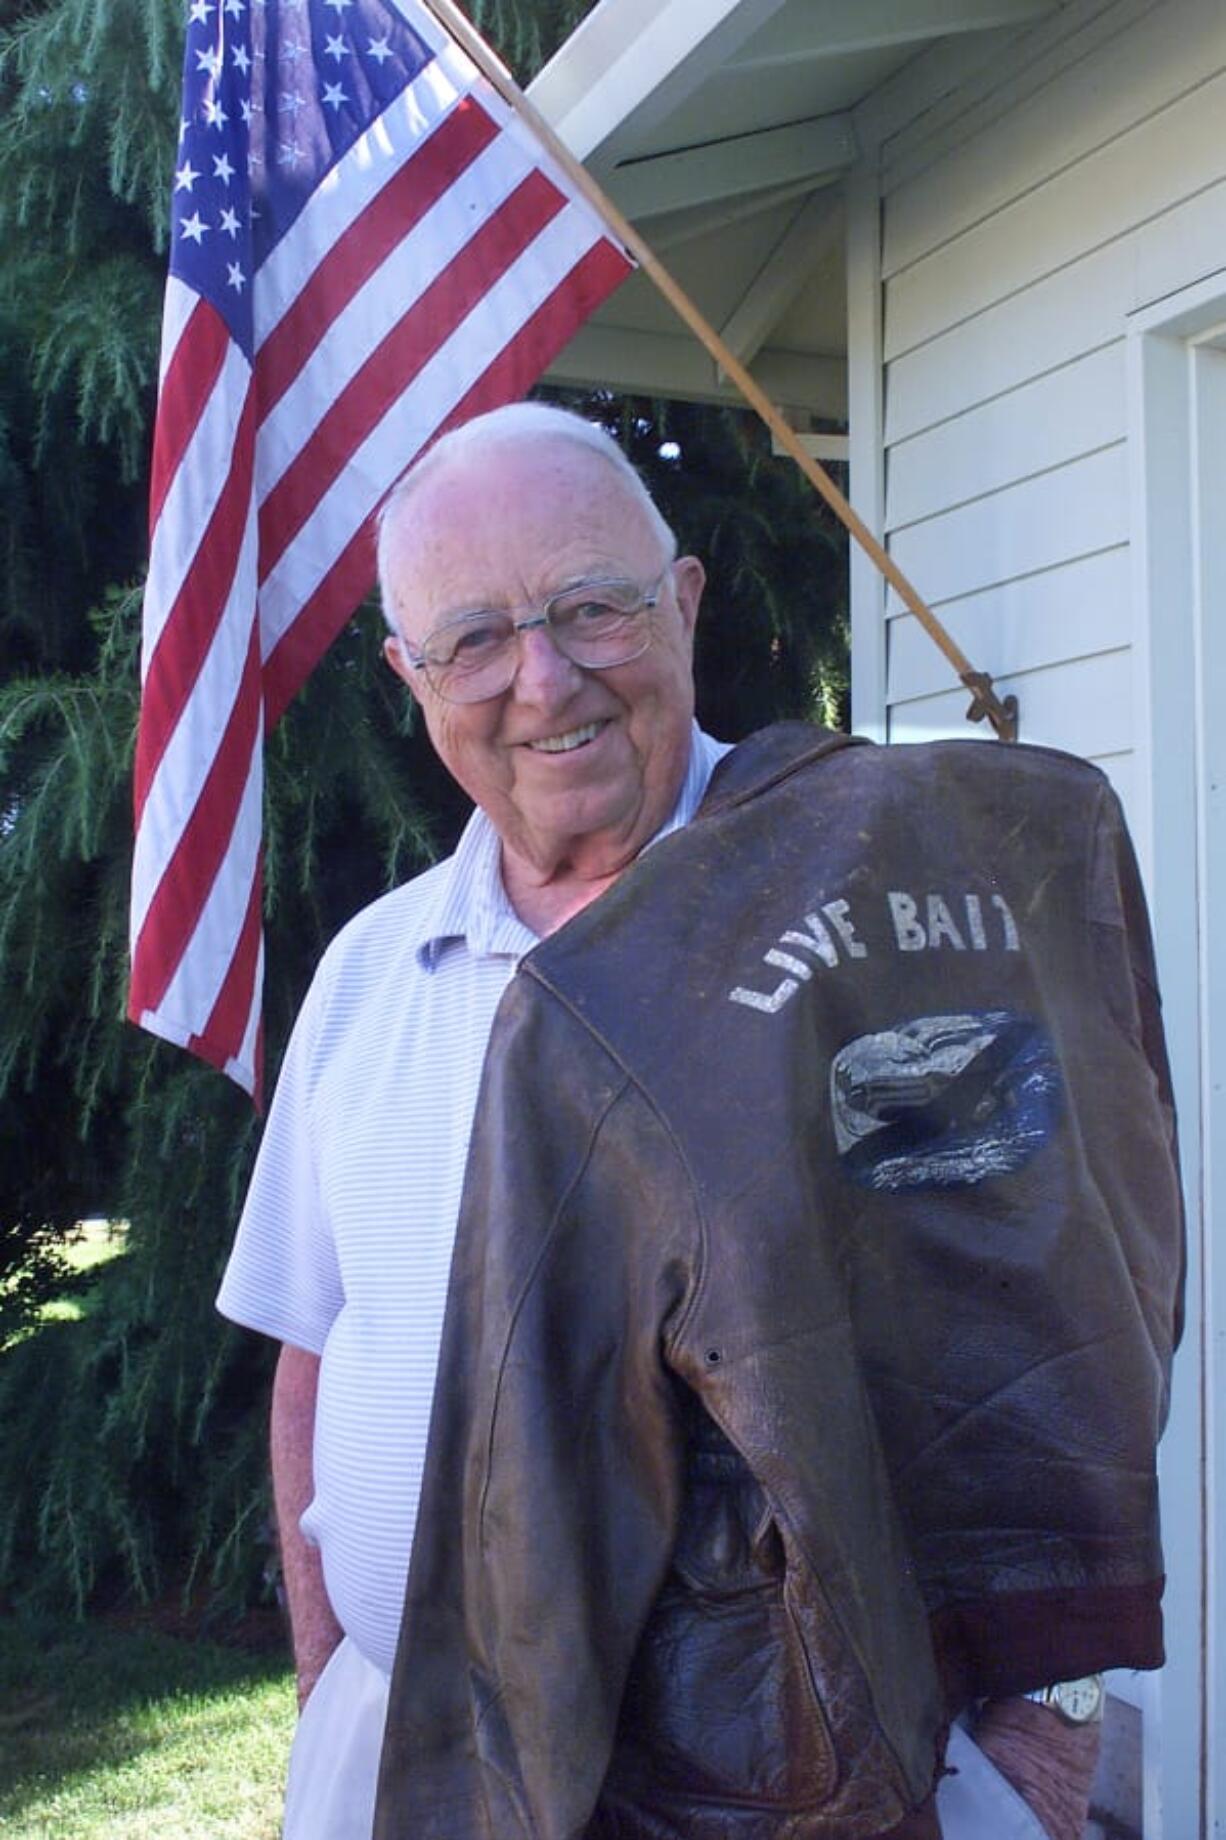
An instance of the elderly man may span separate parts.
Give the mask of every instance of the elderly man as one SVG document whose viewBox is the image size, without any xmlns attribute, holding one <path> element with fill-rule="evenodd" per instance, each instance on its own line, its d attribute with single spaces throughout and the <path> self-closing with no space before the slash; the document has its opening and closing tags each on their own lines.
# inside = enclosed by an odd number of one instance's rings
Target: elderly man
<svg viewBox="0 0 1226 1840">
<path fill-rule="evenodd" d="M 291 1762 L 285 1840 L 347 1840 L 370 1833 L 387 1693 L 420 1494 L 455 1232 L 483 1060 L 495 1012 L 522 956 L 597 900 L 655 842 L 691 823 L 725 749 L 694 727 L 691 649 L 704 572 L 696 557 L 676 557 L 673 537 L 613 442 L 564 411 L 520 405 L 477 420 L 444 439 L 407 476 L 385 508 L 379 547 L 389 663 L 421 705 L 436 751 L 478 807 L 453 857 L 360 913 L 327 952 L 293 1035 L 220 1302 L 228 1315 L 281 1341 L 271 1424 L 274 1476 L 303 1712 Z M 1009 1702 L 984 1721 L 982 1745 L 1001 1759 L 1002 1777 L 966 1739 L 959 1789 L 964 1802 L 981 1767 L 988 1780 L 976 1813 L 949 1801 L 948 1835 L 1075 1834 L 1097 1746 L 1096 1727 L 1035 1704 Z M 399 1821 L 395 1732 L 380 1831 L 504 1840 L 497 1819 L 458 1799 L 454 1811 Z M 753 1835 L 876 1835 L 881 1825 L 798 1823 L 766 1814 Z M 898 1835 L 936 1833 L 928 1789 L 912 1772 Z M 411 1710 L 426 1756 L 436 1741 L 426 1687 Z M 413 1675 L 418 1608 L 410 1621 L 398 1679 Z M 518 1813 L 504 1833 L 563 1832 L 545 1812 L 539 1829 Z M 426 1547 L 460 1543 L 462 1528 L 432 1527 Z M 1046 1823 L 1042 1827 L 1009 1782 L 1025 1789 Z M 440 1732 L 455 1710 L 438 1703 Z"/>
<path fill-rule="evenodd" d="M 705 573 L 695 557 L 676 558 L 673 537 L 616 444 L 594 426 L 559 411 L 521 404 L 468 424 L 437 445 L 390 498 L 381 526 L 380 578 L 390 626 L 386 658 L 421 704 L 435 749 L 478 807 L 454 856 L 359 914 L 327 953 L 294 1032 L 219 1304 L 227 1315 L 280 1341 L 271 1428 L 275 1491 L 301 1698 L 306 1710 L 289 1779 L 286 1834 L 368 1835 L 385 1687 L 394 1652 L 419 1490 L 454 1229 L 482 1058 L 493 1014 L 521 955 L 607 887 L 653 838 L 691 819 L 722 747 L 694 728 L 690 648 Z"/>
</svg>

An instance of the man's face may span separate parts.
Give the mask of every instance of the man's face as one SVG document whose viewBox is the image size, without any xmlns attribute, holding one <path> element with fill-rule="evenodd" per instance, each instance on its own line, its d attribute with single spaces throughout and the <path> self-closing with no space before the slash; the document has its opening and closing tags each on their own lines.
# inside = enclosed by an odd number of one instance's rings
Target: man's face
<svg viewBox="0 0 1226 1840">
<path fill-rule="evenodd" d="M 389 639 L 385 655 L 421 703 L 434 746 L 451 773 L 491 818 L 508 853 L 540 881 L 569 870 L 582 877 L 611 874 L 633 858 L 669 815 L 688 762 L 693 704 L 692 637 L 703 581 L 702 565 L 691 556 L 668 568 L 653 617 L 653 641 L 641 657 L 599 673 L 580 668 L 559 652 L 546 628 L 520 633 L 517 674 L 507 691 L 485 702 L 458 706 L 441 700 Z M 660 536 L 612 466 L 572 442 L 537 438 L 496 446 L 483 458 L 457 462 L 424 482 L 403 510 L 389 550 L 393 615 L 413 652 L 445 620 L 484 608 L 536 612 L 558 590 L 583 581 L 624 577 L 647 589 L 667 566 Z"/>
</svg>

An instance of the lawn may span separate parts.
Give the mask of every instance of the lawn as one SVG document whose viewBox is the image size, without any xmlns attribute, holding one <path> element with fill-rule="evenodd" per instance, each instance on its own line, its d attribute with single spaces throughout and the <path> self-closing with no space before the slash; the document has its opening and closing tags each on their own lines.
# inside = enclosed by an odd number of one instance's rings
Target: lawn
<svg viewBox="0 0 1226 1840">
<path fill-rule="evenodd" d="M 61 1248 L 61 1255 L 69 1269 L 79 1277 L 121 1255 L 126 1247 L 127 1224 L 98 1218 L 81 1222 L 73 1235 Z M 42 1320 L 80 1320 L 91 1308 L 91 1292 L 87 1289 L 46 1303 L 40 1313 Z"/>
<path fill-rule="evenodd" d="M 8 1840 L 236 1840 L 277 1840 L 284 1767 L 295 1716 L 292 1677 L 285 1652 L 258 1652 L 103 1621 L 81 1624 L 26 1622 L 3 1617 L 0 1621 L 0 1830 Z"/>
</svg>

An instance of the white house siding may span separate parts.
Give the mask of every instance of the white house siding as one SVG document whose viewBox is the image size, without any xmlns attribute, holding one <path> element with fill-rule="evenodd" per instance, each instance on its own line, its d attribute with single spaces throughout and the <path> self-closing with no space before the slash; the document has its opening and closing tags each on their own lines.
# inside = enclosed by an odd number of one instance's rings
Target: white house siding
<svg viewBox="0 0 1226 1840">
<path fill-rule="evenodd" d="M 974 662 L 1020 698 L 1022 738 L 1067 748 L 1104 766 L 1129 807 L 1150 884 L 1184 1141 L 1191 1233 L 1187 1327 L 1163 1457 L 1163 1506 L 1168 1565 L 1168 1669 L 1144 1689 L 1145 1840 L 1203 1840 L 1226 1831 L 1226 1498 L 1226 1330 L 1226 1226 L 1220 1170 L 1226 1167 L 1226 1010 L 1219 970 L 1226 864 L 1218 743 L 1226 544 L 1222 517 L 1226 319 L 1226 0 L 1072 0 L 1031 28 L 978 45 L 935 45 L 856 112 L 865 158 L 850 187 L 849 316 L 852 494 L 884 530 L 895 557 Z M 863 567 L 853 573 L 853 680 L 860 679 L 857 725 L 895 740 L 968 733 L 965 694 L 934 647 L 894 600 L 875 582 Z M 1212 338 L 1199 366 L 1215 373 L 1191 402 L 1190 337 Z"/>
<path fill-rule="evenodd" d="M 1031 30 L 996 42 L 978 69 L 941 80 L 950 53 L 938 44 L 861 112 L 881 193 L 884 520 L 892 552 L 977 666 L 1020 697 L 1023 736 L 1095 758 L 1131 800 L 1138 724 L 1133 702 L 1125 340 L 1128 314 L 1226 263 L 1226 0 L 1074 0 Z M 966 693 L 950 687 L 948 667 L 891 596 L 883 692 L 891 739 L 965 732 Z"/>
</svg>

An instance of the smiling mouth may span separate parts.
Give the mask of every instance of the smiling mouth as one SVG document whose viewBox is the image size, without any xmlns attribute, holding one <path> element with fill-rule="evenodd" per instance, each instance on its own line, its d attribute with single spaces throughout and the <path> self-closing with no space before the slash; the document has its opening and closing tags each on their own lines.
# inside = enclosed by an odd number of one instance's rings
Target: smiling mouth
<svg viewBox="0 0 1226 1840">
<path fill-rule="evenodd" d="M 593 722 L 562 734 L 528 742 L 527 746 L 534 751 L 550 753 L 563 753 L 585 746 L 597 736 L 606 724 L 602 722 Z"/>
</svg>

